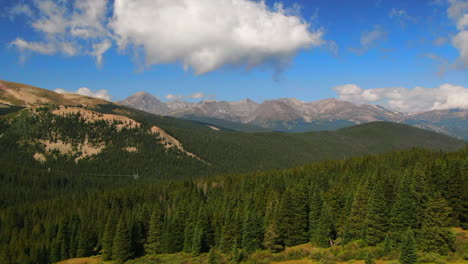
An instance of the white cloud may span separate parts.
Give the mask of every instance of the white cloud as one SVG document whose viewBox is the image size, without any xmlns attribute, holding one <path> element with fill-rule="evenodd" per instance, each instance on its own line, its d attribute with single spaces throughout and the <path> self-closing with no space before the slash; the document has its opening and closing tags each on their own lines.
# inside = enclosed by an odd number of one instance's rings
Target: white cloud
<svg viewBox="0 0 468 264">
<path fill-rule="evenodd" d="M 445 84 L 435 88 L 416 87 L 412 89 L 398 87 L 380 88 L 365 90 L 354 84 L 347 84 L 332 88 L 339 94 L 339 99 L 359 104 L 377 103 L 398 111 L 405 112 L 415 112 L 440 109 L 463 108 L 468 108 L 468 88 L 449 84 Z"/>
<path fill-rule="evenodd" d="M 195 99 L 199 100 L 204 99 L 213 98 L 217 97 L 215 95 L 205 94 L 201 92 L 197 92 L 189 95 L 183 95 L 169 94 L 164 97 L 168 100 L 174 101 L 173 100 Z"/>
<path fill-rule="evenodd" d="M 111 23 L 111 27 L 117 36 L 117 41 L 120 48 L 124 49 L 129 46 L 142 49 L 146 56 L 145 61 L 146 65 L 179 62 L 183 63 L 185 69 L 192 68 L 196 74 L 203 74 L 217 69 L 225 65 L 244 65 L 251 67 L 274 61 L 279 62 L 280 65 L 289 60 L 298 50 L 318 46 L 324 43 L 322 30 L 311 30 L 308 24 L 299 17 L 288 15 L 281 5 L 276 5 L 276 9 L 270 10 L 264 1 L 236 0 L 174 0 L 170 1 L 154 0 L 116 0 L 114 4 L 114 15 Z"/>
<path fill-rule="evenodd" d="M 55 92 L 63 94 L 64 93 L 72 93 L 81 95 L 86 96 L 98 98 L 103 99 L 109 101 L 111 101 L 111 97 L 108 91 L 103 89 L 102 90 L 94 91 L 86 87 L 82 87 L 75 91 L 67 91 L 63 89 L 56 89 L 54 90 Z"/>
<path fill-rule="evenodd" d="M 359 55 L 360 55 L 366 52 L 367 50 L 376 46 L 381 42 L 386 40 L 387 38 L 387 31 L 381 26 L 380 25 L 376 25 L 373 30 L 363 32 L 360 41 L 361 47 L 357 48 L 351 48 L 350 51 L 351 51 Z"/>
<path fill-rule="evenodd" d="M 103 60 L 103 55 L 111 46 L 111 42 L 109 38 L 109 33 L 105 26 L 106 22 L 107 0 L 77 0 L 71 3 L 63 0 L 33 0 L 30 5 L 22 4 L 15 7 L 11 10 L 11 15 L 25 15 L 31 19 L 31 27 L 40 33 L 45 37 L 40 41 L 28 41 L 19 37 L 10 43 L 11 46 L 17 47 L 23 60 L 28 52 L 36 52 L 42 54 L 52 55 L 60 53 L 67 56 L 90 55 L 95 57 L 97 65 L 100 66 Z"/>
<path fill-rule="evenodd" d="M 310 24 L 300 17 L 300 6 L 296 4 L 286 8 L 281 2 L 274 3 L 271 9 L 264 1 L 244 0 L 138 0 L 32 0 L 25 4 L 18 5 L 10 11 L 10 16 L 27 15 L 31 27 L 43 36 L 41 40 L 32 41 L 19 37 L 9 44 L 18 48 L 23 59 L 30 52 L 52 55 L 61 53 L 68 56 L 85 55 L 94 56 L 98 67 L 103 63 L 103 54 L 112 47 L 112 42 L 116 42 L 121 50 L 133 49 L 135 54 L 144 55 L 145 66 L 167 63 L 182 63 L 186 70 L 193 69 L 196 74 L 201 74 L 215 70 L 227 65 L 253 67 L 264 64 L 273 65 L 277 69 L 285 66 L 298 51 L 327 44 L 333 50 L 337 49 L 336 43 L 323 40 L 324 31 L 320 29 L 312 29 Z"/>
<path fill-rule="evenodd" d="M 457 35 L 452 38 L 452 42 L 453 46 L 459 50 L 460 54 L 460 58 L 455 66 L 459 68 L 468 68 L 468 1 L 460 0 L 449 0 L 450 6 L 447 11 L 448 16 L 455 22 L 459 31 Z"/>
</svg>

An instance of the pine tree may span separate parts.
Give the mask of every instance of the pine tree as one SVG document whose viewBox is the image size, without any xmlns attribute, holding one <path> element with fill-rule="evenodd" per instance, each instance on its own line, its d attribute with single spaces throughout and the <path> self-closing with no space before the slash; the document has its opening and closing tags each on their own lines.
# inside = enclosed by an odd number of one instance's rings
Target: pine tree
<svg viewBox="0 0 468 264">
<path fill-rule="evenodd" d="M 351 209 L 346 226 L 345 237 L 345 241 L 351 241 L 357 239 L 363 238 L 365 230 L 365 223 L 367 212 L 368 196 L 367 187 L 367 183 L 360 185 L 356 193 L 352 204 Z"/>
<path fill-rule="evenodd" d="M 163 216 L 161 211 L 158 206 L 153 212 L 151 216 L 149 230 L 147 239 L 147 243 L 145 245 L 145 250 L 147 254 L 157 254 L 162 253 L 161 248 L 161 243 L 163 228 Z"/>
<path fill-rule="evenodd" d="M 78 257 L 86 257 L 91 256 L 94 252 L 94 248 L 97 242 L 97 237 L 94 230 L 95 229 L 90 226 L 81 226 L 80 228 L 78 242 L 77 253 Z M 82 225 L 84 224 L 83 222 Z"/>
<path fill-rule="evenodd" d="M 425 211 L 423 224 L 420 233 L 420 249 L 426 252 L 436 252 L 442 255 L 446 255 L 454 249 L 455 237 L 449 227 L 450 219 L 449 217 L 451 210 L 446 200 L 439 195 L 436 196 L 436 197 L 430 200 Z"/>
<path fill-rule="evenodd" d="M 417 263 L 417 258 L 415 240 L 413 231 L 410 227 L 406 232 L 403 238 L 403 240 L 401 246 L 401 250 L 400 257 L 399 259 L 401 264 L 413 264 Z"/>
<path fill-rule="evenodd" d="M 372 192 L 369 201 L 368 207 L 368 211 L 365 222 L 365 239 L 369 245 L 373 246 L 379 243 L 385 239 L 385 235 L 387 230 L 387 216 L 386 211 L 387 205 L 385 199 L 384 191 L 381 184 L 377 183 Z"/>
<path fill-rule="evenodd" d="M 257 215 L 256 216 L 256 211 L 250 208 L 251 210 L 247 209 L 244 217 L 244 222 L 242 231 L 242 248 L 247 252 L 253 252 L 261 247 L 262 235 L 262 225 L 261 221 Z"/>
<path fill-rule="evenodd" d="M 316 187 L 314 191 L 315 192 L 313 192 L 310 205 L 309 220 L 309 229 L 310 241 L 313 242 L 318 228 L 322 207 L 323 202 L 321 199 L 321 195 L 317 189 Z"/>
<path fill-rule="evenodd" d="M 119 220 L 113 242 L 113 246 L 112 253 L 113 258 L 120 263 L 122 263 L 129 259 L 133 257 L 131 235 L 125 215 L 125 213 L 122 213 Z"/>
<path fill-rule="evenodd" d="M 113 239 L 114 241 L 115 232 L 114 232 L 117 226 L 116 215 L 112 212 L 111 212 L 108 217 L 105 225 L 104 230 L 102 242 L 103 254 L 103 259 L 106 260 L 110 260 L 112 257 Z"/>
<path fill-rule="evenodd" d="M 198 256 L 202 251 L 202 245 L 204 237 L 204 231 L 202 227 L 196 227 L 195 230 L 193 238 L 191 253 L 192 256 Z"/>
<path fill-rule="evenodd" d="M 330 209 L 326 201 L 323 205 L 322 210 L 318 225 L 317 230 L 314 241 L 318 246 L 323 247 L 329 247 L 330 245 L 330 240 L 333 239 L 333 235 L 336 231 L 334 230 L 335 228 L 333 224 L 333 220 L 331 214 Z"/>
<path fill-rule="evenodd" d="M 276 221 L 275 223 L 274 221 L 268 225 L 265 231 L 263 244 L 264 248 L 273 252 L 279 252 L 283 250 L 285 246 L 278 233 L 276 225 Z"/>
<path fill-rule="evenodd" d="M 403 177 L 403 179 L 398 188 L 395 202 L 394 202 L 391 213 L 390 225 L 390 229 L 394 235 L 397 241 L 401 241 L 401 234 L 405 233 L 405 228 L 417 228 L 416 205 L 416 199 L 412 188 L 410 176 L 408 172 L 406 172 Z"/>
<path fill-rule="evenodd" d="M 309 241 L 308 214 L 308 208 L 306 196 L 303 188 L 291 188 L 284 193 L 280 206 L 278 214 L 278 227 L 279 233 L 283 240 L 286 246 L 292 246 L 305 243 Z"/>
</svg>

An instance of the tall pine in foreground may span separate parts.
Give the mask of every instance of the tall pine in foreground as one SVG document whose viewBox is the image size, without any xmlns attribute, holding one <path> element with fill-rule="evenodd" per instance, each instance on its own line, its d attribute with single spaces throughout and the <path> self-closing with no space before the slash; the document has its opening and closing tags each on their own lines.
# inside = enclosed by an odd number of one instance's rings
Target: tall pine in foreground
<svg viewBox="0 0 468 264">
<path fill-rule="evenodd" d="M 163 227 L 163 216 L 161 210 L 157 205 L 156 207 L 151 215 L 148 234 L 147 241 L 145 245 L 145 252 L 148 254 L 156 254 L 161 253 L 161 243 Z"/>
<path fill-rule="evenodd" d="M 408 229 L 404 235 L 401 246 L 401 251 L 399 260 L 401 264 L 413 264 L 417 263 L 416 245 L 413 231 L 410 227 L 410 229 Z"/>
<path fill-rule="evenodd" d="M 117 220 L 115 214 L 112 213 L 113 211 L 109 214 L 106 223 L 104 227 L 104 232 L 102 242 L 103 260 L 107 260 L 111 259 L 112 255 L 112 252 L 113 242 L 115 234 L 115 230 L 117 226 Z"/>
<path fill-rule="evenodd" d="M 133 252 L 131 236 L 130 229 L 126 220 L 125 213 L 122 213 L 119 220 L 113 242 L 113 246 L 112 253 L 113 257 L 118 263 L 122 263 L 129 259 L 133 256 Z"/>
</svg>

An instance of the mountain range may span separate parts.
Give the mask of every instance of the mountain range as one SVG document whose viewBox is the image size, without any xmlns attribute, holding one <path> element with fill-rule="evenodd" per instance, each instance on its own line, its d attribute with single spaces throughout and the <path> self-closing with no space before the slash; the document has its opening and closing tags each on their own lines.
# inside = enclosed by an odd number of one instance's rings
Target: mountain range
<svg viewBox="0 0 468 264">
<path fill-rule="evenodd" d="M 293 98 L 283 98 L 275 100 L 268 100 L 260 103 L 247 99 L 233 102 L 210 100 L 204 100 L 197 103 L 187 102 L 178 100 L 166 102 L 161 101 L 151 94 L 144 92 L 139 92 L 117 103 L 139 109 L 154 114 L 170 116 L 208 123 L 239 131 L 267 131 L 300 132 L 328 130 L 334 130 L 344 127 L 376 121 L 387 121 L 407 124 L 445 134 L 466 140 L 468 139 L 468 109 L 431 110 L 426 112 L 412 113 L 404 113 L 391 110 L 379 105 L 364 104 L 359 105 L 333 98 L 310 102 L 306 102 Z"/>
</svg>

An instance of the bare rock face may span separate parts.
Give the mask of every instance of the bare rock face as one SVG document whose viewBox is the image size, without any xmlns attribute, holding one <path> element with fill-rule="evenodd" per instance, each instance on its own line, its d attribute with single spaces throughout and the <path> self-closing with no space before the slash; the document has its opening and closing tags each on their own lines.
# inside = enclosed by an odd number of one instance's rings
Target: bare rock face
<svg viewBox="0 0 468 264">
<path fill-rule="evenodd" d="M 355 124 L 361 124 L 376 121 L 388 121 L 408 124 L 418 127 L 431 130 L 460 138 L 468 139 L 468 109 L 438 110 L 409 114 L 393 111 L 381 106 L 367 104 L 359 105 L 332 98 L 310 102 L 306 102 L 293 98 L 282 98 L 275 100 L 270 100 L 260 103 L 247 99 L 232 102 L 211 100 L 206 100 L 196 103 L 187 102 L 178 100 L 164 103 L 149 94 L 141 92 L 129 97 L 119 103 L 152 113 L 177 117 L 190 118 L 196 117 L 220 119 L 240 123 L 259 126 L 265 128 L 283 131 L 299 132 L 306 131 L 332 129 Z"/>
<path fill-rule="evenodd" d="M 147 112 L 160 115 L 166 115 L 170 112 L 170 108 L 166 104 L 162 102 L 152 95 L 148 93 L 144 92 L 138 92 L 123 100 L 116 103 L 128 106 Z"/>
</svg>

